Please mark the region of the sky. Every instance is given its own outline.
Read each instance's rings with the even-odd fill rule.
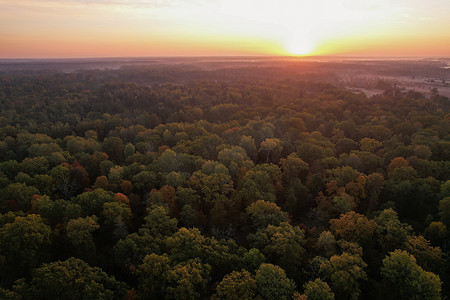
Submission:
[[[336,55],[359,56],[412,56],[417,57],[440,56],[450,57],[450,0],[318,0],[313,1],[295,0],[149,0],[0,0],[0,58],[54,58],[79,57],[213,56],[232,55]]]

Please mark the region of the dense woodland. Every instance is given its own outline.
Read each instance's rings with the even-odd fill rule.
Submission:
[[[384,93],[370,98],[320,80],[334,74],[312,74],[275,80],[279,71],[269,68],[253,68],[195,71],[159,66],[83,71],[68,73],[49,72],[43,73],[0,74],[0,299],[436,299],[447,298],[450,292],[450,126],[449,99],[434,92],[431,97],[387,85]],[[180,74],[183,80],[167,80]]]

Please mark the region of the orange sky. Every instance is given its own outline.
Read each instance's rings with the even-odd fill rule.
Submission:
[[[35,0],[0,0],[0,57],[6,58],[33,57],[103,57],[126,56],[191,56],[214,55],[287,55],[298,54],[321,55],[420,56],[450,56],[450,0],[393,0],[320,0],[310,1],[294,0],[260,1],[236,0]]]

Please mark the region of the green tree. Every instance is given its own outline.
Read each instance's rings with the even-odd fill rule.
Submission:
[[[25,217],[17,216],[13,221],[2,226],[0,230],[0,256],[2,283],[7,285],[11,283],[16,279],[29,273],[31,269],[41,264],[46,257],[51,243],[50,237],[51,233],[51,229],[42,219],[39,215],[28,215]]]
[[[293,219],[299,220],[309,212],[313,204],[312,196],[309,190],[306,186],[301,183],[300,179],[296,178],[293,178],[290,183],[288,187],[284,191],[285,201],[283,205],[283,209],[287,211]]]
[[[115,202],[108,202],[104,203],[102,215],[104,219],[104,224],[109,227],[112,232],[114,237],[118,239],[126,237],[128,234],[128,227],[130,226],[132,218],[132,213],[130,208],[127,204],[123,203]]]
[[[124,146],[124,154],[125,158],[129,158],[131,156],[135,154],[135,146],[133,144],[129,143]]]
[[[87,191],[77,196],[74,200],[75,203],[80,205],[83,211],[83,216],[90,216],[95,215],[100,216],[103,210],[104,204],[108,202],[114,202],[114,193],[110,192],[99,188],[92,191]]]
[[[203,134],[203,135],[196,138],[191,142],[190,142],[188,147],[189,151],[192,155],[200,156],[206,159],[212,160],[217,158],[217,152],[216,150],[218,146],[224,143],[224,142],[221,138],[214,134],[208,133]]]
[[[206,204],[210,207],[213,202],[218,198],[229,196],[233,190],[233,182],[231,179],[230,175],[222,173],[216,173],[206,174],[202,171],[194,172],[189,181],[191,187],[204,197],[203,198]]]
[[[233,180],[237,179],[242,170],[248,170],[252,168],[254,164],[247,155],[246,151],[242,148],[238,146],[233,146],[229,148],[226,148],[218,152],[218,161],[224,164],[229,170]]]
[[[383,261],[383,266],[381,269],[381,276],[390,282],[391,286],[390,292],[398,295],[398,298],[413,299],[441,299],[441,286],[442,284],[438,276],[431,272],[423,270],[416,262],[416,260],[413,255],[401,250],[395,250],[394,252],[390,252]]]
[[[68,164],[63,164],[57,166],[50,170],[49,174],[52,178],[54,183],[54,187],[56,194],[67,200],[74,196],[78,187],[75,181],[71,178],[71,174]]]
[[[302,144],[297,147],[297,154],[299,158],[300,158],[310,165],[311,165],[315,162],[314,161],[322,159],[326,157],[326,153],[327,151],[322,147],[308,142]]]
[[[155,173],[150,171],[143,171],[133,176],[132,181],[133,185],[138,189],[142,191],[149,191],[156,186],[157,182],[157,177]]]
[[[368,196],[367,210],[369,211],[373,211],[377,206],[380,193],[385,183],[384,176],[380,173],[373,173],[367,176],[367,178],[366,185],[365,183],[367,198]]]
[[[113,276],[109,276],[103,270],[97,267],[92,267],[80,259],[70,258],[67,260],[43,264],[41,268],[35,269],[32,273],[32,279],[27,288],[29,299],[123,299],[127,291],[126,284],[116,280]]]
[[[361,149],[362,151],[366,151],[369,152],[374,153],[379,149],[382,147],[382,143],[374,139],[368,138],[364,138],[360,140]]]
[[[10,179],[14,179],[14,178],[16,175],[21,169],[20,163],[15,160],[8,160],[0,163],[0,170]]]
[[[398,182],[398,181],[411,180],[415,179],[417,177],[417,173],[416,172],[403,157],[397,157],[392,160],[387,169],[388,173],[388,178],[393,181]]]
[[[89,217],[74,219],[70,220],[67,224],[66,229],[66,235],[68,242],[73,246],[74,252],[84,257],[88,257],[92,255],[95,251],[95,245],[92,234],[96,230],[101,227],[97,224],[97,219],[94,215],[93,217]]]
[[[269,225],[264,229],[260,229],[254,234],[250,234],[248,238],[251,247],[259,249],[269,261],[280,266],[281,267],[286,270],[289,276],[299,275],[300,268],[306,261],[306,251],[304,247],[305,243],[306,243],[304,231],[297,226],[293,226],[286,222],[282,222],[277,226]]]
[[[199,215],[197,211],[189,204],[185,204],[182,208],[179,215],[179,220],[181,225],[185,227],[198,227]]]
[[[145,218],[145,223],[143,224],[143,228],[147,229],[151,235],[156,237],[169,236],[177,231],[177,223],[178,223],[177,219],[171,218],[168,213],[168,209],[163,206],[154,206],[148,209],[148,214]]]
[[[266,261],[265,257],[259,250],[255,248],[251,248],[248,252],[246,252],[242,258],[242,261],[246,270],[248,270],[252,272],[259,268],[260,265]]]
[[[40,174],[44,174],[48,169],[49,165],[48,160],[44,157],[34,157],[32,158],[25,158],[20,164],[22,171],[30,175]]]
[[[280,209],[275,203],[267,201],[262,200],[258,200],[247,207],[246,211],[250,218],[252,222],[253,227],[257,230],[266,228],[268,225],[272,225],[277,226],[283,222],[287,222],[288,220],[287,214]]]
[[[392,251],[397,248],[401,248],[407,240],[409,235],[412,231],[411,226],[401,222],[398,218],[397,213],[392,209],[384,209],[378,216],[373,219],[378,225],[375,231],[379,246],[383,249],[384,253],[387,253],[388,251]]]
[[[281,189],[281,172],[278,166],[271,164],[262,164],[255,167],[244,175],[238,183],[237,191],[234,197],[240,208],[245,209],[250,204],[259,200],[275,202],[276,198],[276,194],[279,189]]]
[[[53,182],[52,178],[48,175],[36,175],[34,176],[33,177],[33,186],[38,188],[39,190],[39,194],[42,195],[49,195],[49,196],[53,194]]]
[[[209,275],[211,267],[207,264],[204,264],[197,258],[189,261],[181,263],[175,266],[170,270],[167,273],[168,286],[166,292],[166,299],[179,299],[194,300],[206,296],[207,286],[209,279]]]
[[[173,171],[177,171],[180,169],[181,165],[180,160],[179,161],[180,156],[174,151],[169,149],[169,150],[164,151],[154,163],[155,169],[161,172],[169,173]]]
[[[357,299],[361,292],[359,284],[361,280],[367,280],[367,276],[364,270],[367,266],[359,255],[355,255],[345,252],[341,255],[335,255],[325,262],[320,265],[320,273],[322,278],[331,285],[332,289],[336,294],[336,298],[341,299]]]
[[[165,298],[168,281],[167,274],[171,267],[170,264],[170,259],[165,255],[158,255],[153,253],[146,256],[138,267],[137,272],[139,283],[139,298],[144,299],[161,299]]]
[[[427,271],[431,271],[437,273],[441,271],[444,265],[444,259],[443,254],[440,248],[431,246],[429,241],[422,236],[410,236],[405,244],[405,250],[414,256],[417,260],[417,264]]]
[[[336,145],[336,149],[338,154],[343,153],[350,153],[350,151],[355,150],[358,148],[358,143],[353,140],[349,138],[344,137],[337,140]]]
[[[225,276],[221,282],[217,285],[216,289],[216,293],[213,297],[213,299],[241,300],[239,299],[247,300],[256,299],[256,281],[250,273],[246,269],[241,271],[235,271]]]
[[[295,154],[291,154],[286,158],[280,159],[280,163],[284,180],[288,182],[295,178],[299,178],[304,179],[308,170],[309,166],[309,165],[300,158],[296,157],[296,155]]]
[[[253,137],[244,135],[240,137],[240,139],[239,146],[243,148],[246,152],[249,157],[254,161],[256,160],[257,152],[255,141]]]
[[[311,281],[307,282],[304,286],[305,294],[309,300],[333,300],[334,298],[334,294],[331,290],[327,283],[318,278],[313,281]]]
[[[325,257],[329,257],[336,253],[336,240],[334,236],[331,232],[327,231],[323,231],[317,240],[316,244],[316,248],[319,253]]]
[[[448,236],[448,231],[446,225],[441,222],[431,222],[429,226],[425,229],[424,234],[425,237],[430,240],[433,245],[443,245],[443,244]]]
[[[333,197],[333,202],[335,207],[342,213],[346,213],[351,212],[357,208],[357,204],[354,198],[350,195],[345,192],[341,194]]]
[[[173,261],[178,262],[185,261],[192,258],[201,257],[203,253],[202,254],[203,245],[206,244],[206,239],[200,232],[197,228],[186,229],[184,227],[179,229],[176,233],[169,237],[165,241],[167,249],[169,249],[169,256]]]
[[[262,264],[256,272],[255,276],[257,291],[262,298],[267,300],[274,299],[286,300],[291,299],[296,287],[293,281],[286,277],[285,271],[281,268],[275,265],[269,264]]]
[[[259,151],[265,153],[265,157],[264,161],[269,164],[269,158],[272,154],[272,160],[277,157],[282,150],[281,141],[278,139],[266,138],[265,140],[261,142]]]
[[[446,197],[439,201],[439,215],[443,223],[448,227],[450,226],[450,197]]]
[[[77,204],[73,204],[68,201],[61,199],[54,201],[50,201],[40,202],[38,206],[37,210],[41,216],[47,220],[52,226],[66,222],[71,219],[75,219],[81,217],[81,207]]]
[[[27,211],[31,208],[31,204],[32,196],[39,193],[39,191],[36,187],[27,185],[22,183],[13,183],[2,189],[0,195],[1,202],[0,207],[3,211],[14,210],[18,210]]]
[[[160,253],[163,246],[164,240],[160,237],[154,237],[147,228],[141,228],[136,232],[128,235],[124,238],[118,241],[116,245],[113,248],[114,255],[117,265],[125,270],[130,271],[130,268],[133,269],[142,262],[143,258],[150,253]]]
[[[119,164],[123,162],[124,158],[124,145],[122,139],[121,139],[117,137],[108,137],[110,138],[105,138],[102,145],[102,150],[115,162]]]

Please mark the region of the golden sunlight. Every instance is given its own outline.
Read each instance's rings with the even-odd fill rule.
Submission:
[[[18,1],[0,0],[0,57],[81,57],[104,56],[175,56],[210,55],[331,55],[335,54],[372,55],[376,47],[380,55],[448,55],[450,42],[448,35],[449,22],[448,13],[448,0],[430,0],[434,5],[418,0],[398,0],[397,5],[393,5],[391,0],[317,0],[261,0],[256,3],[249,0],[197,0],[193,1],[177,0],[166,1],[156,0],[122,0],[118,1],[68,0],[63,1],[47,0],[24,0]]]
[[[304,55],[311,54],[315,49],[315,45],[309,40],[305,38],[304,39],[298,38],[296,38],[292,40],[287,42],[285,46],[285,50],[289,53],[295,55]]]

